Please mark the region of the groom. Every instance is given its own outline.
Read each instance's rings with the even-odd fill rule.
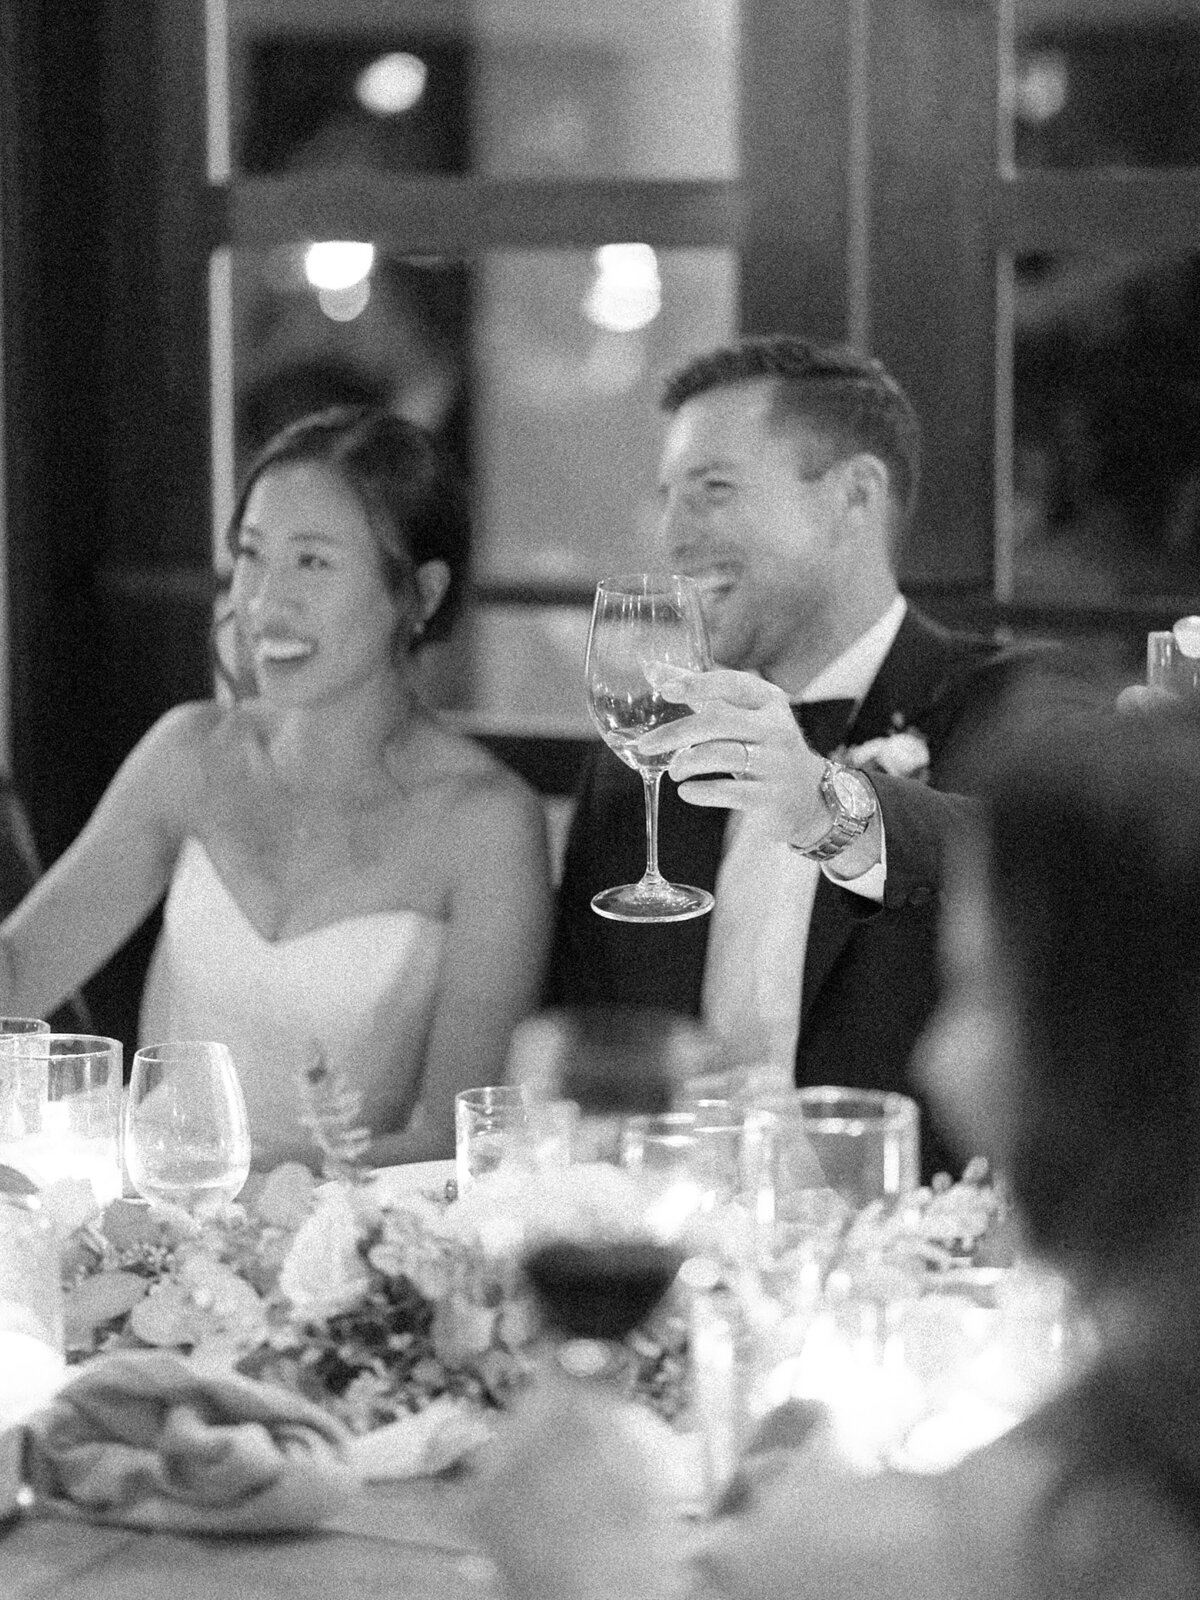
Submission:
[[[605,750],[598,750],[585,777],[568,839],[549,977],[550,1002],[572,1006],[613,1000],[662,1006],[702,1016],[761,1083],[851,1085],[920,1094],[909,1065],[936,992],[936,912],[945,842],[972,809],[961,794],[972,745],[1021,682],[1047,673],[1047,652],[1006,650],[987,638],[949,632],[919,614],[898,591],[892,557],[913,509],[919,475],[920,429],[906,394],[880,363],[849,349],[778,337],[745,340],[694,359],[669,380],[663,397],[668,424],[660,468],[662,564],[699,582],[717,671],[678,675],[665,691],[694,712],[643,737],[645,751],[674,751],[660,806],[660,863],[664,876],[716,892],[711,915],[677,924],[646,926],[604,920],[588,906],[594,892],[641,876],[645,844],[641,780]],[[962,1163],[925,1115],[924,1172]]]

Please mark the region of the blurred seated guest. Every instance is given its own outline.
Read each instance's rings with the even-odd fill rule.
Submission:
[[[1200,1066],[1200,740],[1175,717],[1110,715],[1029,740],[999,763],[986,783],[991,821],[954,858],[942,928],[942,999],[921,1047],[922,1077],[968,1148],[989,1152],[1009,1178],[1032,1249],[1067,1275],[1089,1308],[1099,1337],[1090,1369],[1021,1424],[941,1475],[855,1476],[837,1462],[827,1430],[814,1438],[677,1560],[682,1535],[645,1486],[621,1475],[627,1449],[594,1407],[577,1446],[561,1426],[555,1439],[514,1435],[519,1478],[501,1453],[480,1493],[479,1525],[510,1593],[524,1599],[687,1595],[745,1600],[907,1600],[1111,1596],[1180,1600],[1200,1593]]]
[[[661,798],[658,853],[665,876],[716,893],[712,914],[677,924],[633,926],[600,918],[589,907],[595,892],[639,877],[644,853],[643,789],[638,775],[600,748],[584,777],[567,844],[549,973],[550,1003],[638,1002],[698,1013],[774,1086],[836,1084],[913,1093],[911,1051],[935,1001],[934,952],[943,840],[960,808],[944,797],[964,785],[963,754],[1014,685],[1048,666],[1048,653],[944,628],[911,606],[898,588],[895,557],[917,512],[922,430],[907,395],[882,363],[851,348],[780,336],[746,339],[699,356],[667,380],[663,402],[668,417],[659,471],[661,524],[649,565],[665,565],[698,581],[717,671],[685,675],[665,694],[694,710],[644,739],[645,752],[673,752]],[[922,1129],[926,1173],[960,1165],[930,1118]]]
[[[454,1152],[453,1095],[459,1088],[497,1081],[513,1027],[535,1002],[550,916],[544,824],[538,798],[506,768],[430,713],[415,691],[416,660],[424,642],[446,635],[461,600],[470,537],[462,487],[425,431],[380,409],[338,408],[303,419],[277,435],[250,467],[231,522],[232,614],[254,680],[250,692],[174,708],[148,732],[125,762],[79,838],[0,929],[4,1008],[41,1014],[98,969],[166,892],[164,923],[143,994],[140,1039],[213,1038],[229,1044],[247,1098],[256,1166],[316,1153],[301,1118],[300,1073],[320,1061],[361,1097],[361,1119],[374,1135],[368,1158],[378,1163],[446,1157]]]

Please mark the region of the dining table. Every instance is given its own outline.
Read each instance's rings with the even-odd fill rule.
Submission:
[[[341,1600],[365,1600],[394,1595],[410,1600],[491,1600],[501,1594],[500,1578],[472,1534],[472,1508],[475,1468],[469,1458],[435,1475],[386,1476],[365,1483],[318,1527],[287,1533],[219,1534],[112,1525],[59,1502],[39,1503],[28,1491],[21,1507],[0,1524],[0,1600],[276,1600]],[[679,1497],[681,1550],[704,1529],[695,1487],[704,1474],[698,1447],[704,1438],[709,1449],[724,1436],[711,1423],[724,1417],[729,1395],[709,1408],[709,1431],[705,1432],[707,1321],[694,1321],[693,1382],[700,1432],[686,1437],[655,1424],[672,1442],[668,1453],[657,1456],[665,1481]],[[444,1198],[455,1164],[438,1162],[382,1170],[376,1178],[380,1199],[398,1201],[411,1192]],[[950,1325],[939,1312],[953,1303],[938,1296],[924,1304],[929,1333],[944,1345]],[[1023,1301],[1021,1327],[1033,1328],[1038,1321]],[[1052,1342],[1044,1336],[1036,1342],[1042,1362]],[[976,1314],[962,1294],[952,1301]],[[723,1372],[727,1363],[712,1361],[712,1372]],[[854,1377],[856,1395],[868,1373]]]
[[[366,1600],[402,1594],[408,1600],[485,1600],[498,1593],[491,1564],[473,1547],[470,1531],[468,1476],[462,1472],[365,1484],[349,1505],[318,1528],[291,1534],[203,1535],[108,1525],[54,1504],[42,1506],[32,1499],[0,1525],[0,1597],[4,1600],[270,1600],[285,1596],[292,1600]],[[378,1189],[388,1197],[441,1192],[454,1173],[454,1162],[445,1160],[384,1169],[377,1174]]]
[[[370,1600],[401,1595],[407,1600],[488,1600],[499,1592],[492,1566],[474,1547],[469,1530],[469,1487],[459,1478],[432,1478],[366,1486],[343,1512],[311,1532],[247,1536],[182,1534],[109,1526],[56,1510],[28,1506],[0,1529],[0,1594],[7,1600],[255,1600]]]

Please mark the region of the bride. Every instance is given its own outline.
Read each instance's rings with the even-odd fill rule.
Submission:
[[[302,1121],[301,1076],[320,1061],[359,1095],[375,1165],[451,1155],[456,1090],[499,1080],[511,1030],[536,1001],[549,924],[549,884],[543,816],[536,795],[472,741],[447,727],[422,704],[415,683],[420,646],[447,633],[462,598],[469,533],[462,492],[428,434],[386,412],[342,407],[295,423],[270,442],[249,470],[231,523],[232,617],[252,692],[175,707],[146,734],[122,766],[81,835],[0,928],[0,1005],[10,1013],[43,1014],[98,970],[166,893],[164,922],[142,997],[141,1041],[210,1037],[230,1045],[247,1100],[257,1168],[316,1153]]]

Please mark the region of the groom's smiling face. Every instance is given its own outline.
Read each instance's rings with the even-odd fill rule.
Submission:
[[[758,671],[773,678],[794,650],[797,637],[814,628],[828,604],[835,575],[834,555],[841,502],[839,474],[834,469],[805,471],[806,458],[817,464],[827,453],[814,437],[808,450],[792,429],[782,430],[771,422],[774,381],[765,378],[706,391],[687,400],[669,420],[659,471],[662,552],[672,569],[691,576],[700,584],[715,661],[720,665]]]

